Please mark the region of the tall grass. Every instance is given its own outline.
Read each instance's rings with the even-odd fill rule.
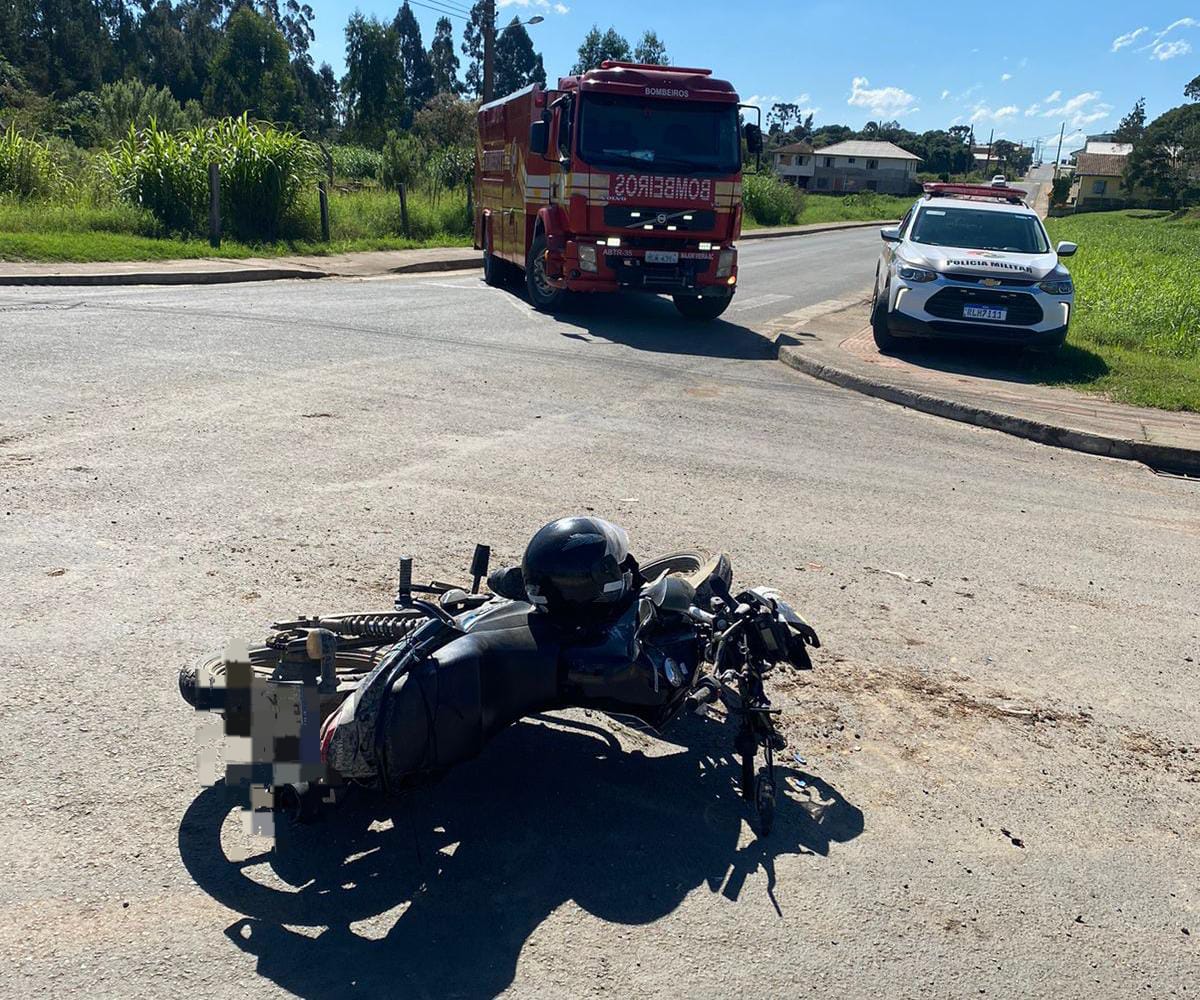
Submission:
[[[209,164],[216,163],[220,167],[222,228],[241,240],[275,240],[282,234],[283,223],[298,201],[301,191],[316,182],[321,159],[318,148],[291,130],[253,123],[244,115],[236,119],[223,119],[211,124],[174,132],[159,129],[153,121],[145,128],[132,127],[107,160],[117,191],[133,204],[146,208],[171,232],[194,234],[203,232],[207,225],[209,194]]]
[[[0,193],[12,194],[22,197],[44,197],[54,193],[64,185],[65,178],[48,145],[22,135],[17,130],[15,124],[10,124],[0,136]]]
[[[743,179],[742,188],[744,212],[758,224],[764,226],[790,225],[796,222],[804,207],[804,198],[796,188],[769,174],[746,174]]]
[[[336,178],[353,181],[377,180],[381,178],[382,164],[382,155],[379,151],[357,145],[332,145],[329,149]]]

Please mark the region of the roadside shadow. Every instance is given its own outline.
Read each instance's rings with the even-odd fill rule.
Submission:
[[[667,297],[641,293],[588,294],[579,292],[569,298],[566,305],[552,316],[561,336],[586,343],[597,340],[620,344],[634,349],[663,354],[676,354],[737,360],[775,360],[778,350],[769,339],[734,321],[723,317],[708,322],[684,319]],[[528,301],[524,289],[511,291]]]
[[[735,903],[744,894],[749,876],[764,871],[764,889],[777,910],[804,903],[803,897],[776,892],[774,859],[787,854],[828,855],[831,844],[849,841],[864,831],[863,814],[818,777],[779,767],[780,797],[772,836],[738,844],[749,810],[734,787],[737,770],[726,748],[731,739],[725,727],[695,719],[680,725],[688,744],[662,757],[624,749],[606,729],[553,717],[517,724],[496,738],[482,757],[453,771],[441,784],[382,810],[369,802],[348,806],[314,827],[280,828],[275,850],[239,863],[226,858],[220,840],[233,798],[220,786],[204,790],[188,810],[179,828],[180,857],[197,884],[222,904],[246,915],[225,930],[232,944],[258,958],[258,973],[300,997],[339,1000],[354,991],[392,996],[486,998],[499,994],[513,982],[517,960],[533,932],[557,908],[570,901],[602,920],[632,926],[666,917],[701,885]]]
[[[1064,344],[1056,353],[1043,353],[1000,345],[930,341],[905,341],[891,355],[914,366],[954,374],[986,378],[1020,384],[1058,384],[1075,385],[1095,382],[1109,373],[1109,367],[1102,357],[1088,349],[1071,343]]]

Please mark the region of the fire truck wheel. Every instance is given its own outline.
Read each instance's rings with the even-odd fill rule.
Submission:
[[[526,283],[529,300],[535,309],[544,312],[553,312],[563,307],[566,293],[550,284],[545,271],[545,254],[547,246],[544,234],[539,232],[532,241],[526,267]]]
[[[483,254],[483,277],[486,284],[492,287],[503,287],[507,282],[509,275],[507,263],[493,254],[491,248],[491,237],[489,232]]]
[[[732,300],[732,294],[716,296],[674,295],[673,299],[675,306],[682,316],[689,320],[702,321],[711,321],[720,316],[727,308]]]

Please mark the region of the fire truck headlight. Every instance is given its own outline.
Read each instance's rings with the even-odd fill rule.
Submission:
[[[596,248],[594,245],[581,244],[578,248],[579,263],[582,270],[594,273],[598,271]]]
[[[732,249],[728,249],[721,251],[718,260],[718,264],[716,274],[717,278],[726,278],[730,276],[736,260],[736,251]]]

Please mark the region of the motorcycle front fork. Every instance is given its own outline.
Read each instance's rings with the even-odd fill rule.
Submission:
[[[740,788],[743,798],[754,805],[758,817],[760,832],[764,837],[770,833],[774,820],[776,793],[774,759],[774,751],[781,741],[771,721],[768,709],[756,710],[751,709],[743,717],[743,721],[735,739],[735,749],[741,759],[741,779]],[[764,766],[756,772],[755,763],[759,745],[763,748]]]

